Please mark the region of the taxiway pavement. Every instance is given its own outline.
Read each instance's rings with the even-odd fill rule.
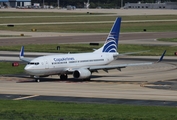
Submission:
[[[177,82],[176,77],[177,67],[175,62],[169,61],[151,65],[131,67],[127,67],[121,71],[113,70],[109,71],[109,74],[99,70],[99,73],[94,73],[90,81],[74,80],[70,74],[69,80],[64,81],[60,81],[58,76],[50,76],[46,78],[41,79],[41,83],[36,83],[33,79],[26,76],[21,75],[17,76],[10,75],[2,76],[0,78],[0,98],[7,98],[8,95],[10,100],[13,95],[13,99],[20,100],[25,99],[36,100],[40,100],[44,99],[45,100],[64,101],[64,100],[72,102],[83,102],[112,103],[133,104],[135,103],[141,105],[150,105],[152,102],[152,105],[165,105],[176,106],[177,102]],[[112,63],[113,64],[121,64],[128,63],[145,62],[140,60],[135,61],[130,59],[128,60],[119,60]],[[24,95],[30,97],[23,97]]]

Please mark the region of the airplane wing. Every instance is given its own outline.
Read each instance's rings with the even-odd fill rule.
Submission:
[[[158,61],[154,62],[150,62],[140,63],[135,63],[125,64],[113,65],[109,65],[95,66],[88,66],[86,67],[85,65],[84,69],[88,69],[93,72],[97,72],[97,70],[105,70],[103,71],[108,72],[108,70],[115,69],[119,70],[120,72],[122,68],[125,68],[129,66],[138,66],[145,65],[149,65],[161,62],[162,61],[164,56],[166,52],[166,49],[161,56]],[[74,72],[74,71],[80,69],[78,68],[66,68],[66,73],[70,73],[70,74]]]
[[[148,62],[150,63],[141,63],[127,64],[113,65],[97,66],[93,66],[89,68],[91,71],[99,70],[103,70],[107,72],[107,70],[116,69],[120,71],[121,71],[121,68],[125,68],[129,66],[135,66],[146,65],[150,65],[154,63],[152,62]]]
[[[158,63],[162,61],[164,56],[166,52],[166,50],[165,50],[157,62],[153,62],[139,63],[125,64],[116,65],[112,65],[98,66],[93,66],[89,67],[89,70],[92,71],[103,70],[107,72],[109,71],[107,70],[113,69],[117,69],[121,71],[121,68],[124,68],[130,66],[135,66],[146,65],[150,65],[156,63]]]

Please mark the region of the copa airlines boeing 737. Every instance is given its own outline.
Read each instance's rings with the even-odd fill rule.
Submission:
[[[153,64],[152,62],[144,63],[129,64],[111,65],[107,65],[110,63],[114,60],[119,56],[119,53],[117,52],[118,44],[121,22],[121,18],[117,18],[115,21],[113,26],[103,46],[97,50],[93,52],[89,53],[69,54],[60,54],[43,56],[35,58],[31,60],[28,59],[24,57],[24,47],[22,46],[20,53],[20,60],[24,61],[28,63],[24,69],[25,69],[26,73],[27,73],[33,76],[39,83],[39,79],[41,76],[56,75],[60,75],[60,79],[66,79],[68,78],[68,74],[73,74],[73,77],[77,79],[90,79],[92,72],[97,72],[97,70],[102,70],[106,71],[112,69],[117,69],[119,70],[128,66],[144,65],[148,65]],[[165,53],[165,51],[159,60],[160,61],[162,60]]]

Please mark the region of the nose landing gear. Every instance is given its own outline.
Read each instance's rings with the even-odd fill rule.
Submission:
[[[35,80],[35,81],[39,83],[40,81],[39,76],[34,76]]]
[[[39,77],[38,79],[34,80],[39,83],[40,81]]]

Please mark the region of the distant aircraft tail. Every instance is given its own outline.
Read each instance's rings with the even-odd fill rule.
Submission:
[[[118,46],[119,36],[121,23],[121,19],[119,16],[115,21],[113,26],[112,27],[112,28],[103,46],[99,49],[94,52],[100,52],[113,53],[117,53]]]

